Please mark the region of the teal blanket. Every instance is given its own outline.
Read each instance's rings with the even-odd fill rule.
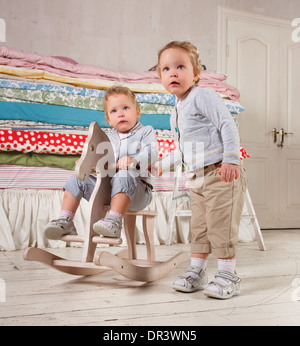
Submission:
[[[78,108],[44,104],[17,102],[10,102],[0,101],[0,119],[11,120],[20,120],[40,122],[62,125],[81,126],[89,126],[91,122],[97,122],[100,127],[109,127],[103,111],[84,109]],[[150,125],[155,129],[163,129],[170,130],[170,114],[142,114],[140,120],[143,125]]]

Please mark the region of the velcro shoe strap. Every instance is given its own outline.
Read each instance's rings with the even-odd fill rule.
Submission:
[[[241,280],[238,276],[232,273],[225,271],[218,271],[218,273],[214,276],[217,278],[221,278],[229,280],[234,283],[239,283]]]

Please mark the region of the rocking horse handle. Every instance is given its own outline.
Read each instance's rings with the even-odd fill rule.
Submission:
[[[83,152],[75,167],[75,172],[77,179],[82,180],[86,180],[90,174],[97,166],[97,164],[102,157],[106,154],[102,153],[97,153],[97,147],[100,143],[104,143],[108,153],[107,154],[107,161],[113,164],[114,158],[113,150],[108,137],[96,122],[90,123],[89,129],[88,136],[85,143],[83,148]],[[109,167],[105,166],[98,168],[106,171],[101,173],[108,174],[107,169],[115,169],[113,166],[109,165]]]

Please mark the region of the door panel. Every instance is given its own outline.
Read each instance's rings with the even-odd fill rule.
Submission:
[[[287,109],[285,110],[287,113],[287,125],[286,130],[293,129],[294,135],[288,137],[287,144],[288,148],[295,148],[300,149],[300,135],[296,135],[300,133],[300,67],[300,45],[292,45],[286,48],[287,56],[287,74],[288,78],[287,83]],[[285,33],[289,38],[289,32]]]
[[[281,76],[279,86],[279,96],[280,102],[279,107],[280,111],[279,116],[280,129],[283,128],[286,133],[294,133],[285,135],[283,146],[279,151],[279,158],[278,162],[280,175],[279,186],[279,227],[300,228],[300,184],[299,180],[300,164],[300,43],[297,44],[291,40],[293,28],[281,28],[280,33],[280,70]]]
[[[278,128],[278,93],[276,85],[278,84],[278,73],[272,72],[278,68],[278,52],[276,55],[276,49],[278,38],[274,37],[274,28],[261,24],[230,20],[227,29],[227,40],[229,47],[229,54],[227,58],[227,67],[228,83],[236,86],[240,92],[240,101],[246,110],[238,117],[241,143],[252,158],[244,160],[249,183],[249,190],[261,228],[277,227],[278,222],[278,192],[276,188],[278,182],[277,167],[278,149],[274,143],[271,132],[274,127]]]
[[[243,104],[246,109],[246,112],[242,114],[241,120],[243,124],[240,129],[240,134],[244,144],[246,145],[250,144],[252,145],[265,147],[268,145],[265,130],[269,124],[267,123],[268,117],[268,103],[267,92],[268,80],[267,61],[269,60],[267,46],[257,38],[252,38],[248,37],[245,39],[239,39],[237,42],[237,79],[236,81],[237,87],[242,96]],[[261,124],[262,126],[257,127],[257,124]],[[255,52],[255,56],[253,58],[253,52]]]
[[[237,87],[241,95],[240,102],[246,109],[239,117],[241,143],[252,158],[245,160],[244,164],[248,174],[249,190],[261,228],[300,228],[300,184],[298,178],[300,170],[300,50],[300,44],[292,42],[292,32],[294,28],[289,25],[264,23],[258,21],[240,20],[230,17],[227,21],[227,44],[226,73],[228,77],[228,83]],[[282,128],[284,133],[294,133],[285,135],[282,148],[280,144],[280,133],[277,134],[276,143],[273,142],[272,128],[276,128],[279,133]]]

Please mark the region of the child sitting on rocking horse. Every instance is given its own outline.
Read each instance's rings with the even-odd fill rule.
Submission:
[[[120,86],[115,86],[107,90],[104,96],[103,103],[106,119],[112,128],[107,134],[113,148],[118,168],[117,172],[111,179],[112,190],[111,195],[111,207],[105,218],[101,219],[94,224],[93,229],[97,234],[108,237],[120,238],[123,218],[127,210],[138,211],[143,209],[151,202],[152,196],[152,191],[151,178],[147,168],[157,160],[158,154],[156,134],[151,126],[144,126],[138,122],[141,112],[134,93],[128,88]],[[76,235],[77,232],[73,222],[74,217],[82,197],[89,200],[95,186],[97,177],[90,175],[86,181],[79,181],[74,174],[68,180],[64,187],[64,194],[59,218],[48,223],[45,229],[44,233],[47,238],[57,240],[66,235]]]

